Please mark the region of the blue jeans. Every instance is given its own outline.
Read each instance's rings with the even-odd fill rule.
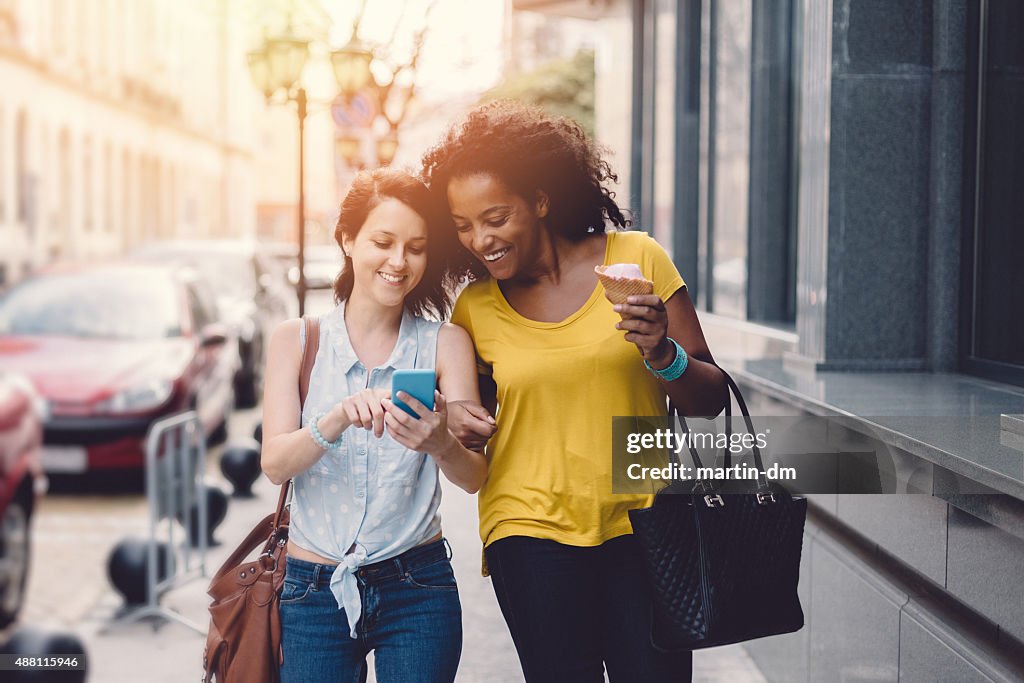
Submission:
[[[329,586],[334,566],[308,562],[288,557],[280,604],[283,650],[282,683],[361,682],[367,678],[367,653],[374,651],[376,678],[381,683],[403,683],[410,681],[449,683],[454,680],[461,654],[462,642],[461,608],[456,583],[444,542],[439,540],[412,549],[395,558],[365,566],[356,572],[362,604],[362,615],[356,627],[358,638],[351,638],[345,612],[339,606]]]
[[[528,683],[603,682],[605,666],[611,682],[665,683],[691,680],[691,652],[665,653],[654,650],[650,640],[651,597],[633,535],[625,535],[595,547],[570,546],[548,540],[517,536],[497,540],[486,548],[486,557],[497,599],[513,639]]]

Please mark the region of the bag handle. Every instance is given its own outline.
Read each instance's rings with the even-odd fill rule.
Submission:
[[[265,517],[252,529],[248,535],[239,545],[229,558],[227,558],[212,578],[211,585],[215,584],[221,577],[234,570],[252,551],[266,543],[268,536],[277,528],[272,525],[275,514],[271,513]]]
[[[298,386],[300,401],[300,409],[304,405],[308,392],[312,370],[318,349],[320,338],[320,317],[304,316],[303,320],[305,331],[305,341],[298,381]],[[291,484],[291,478],[282,484],[276,511],[273,520],[273,531],[275,535],[282,521]]]
[[[732,398],[735,397],[738,406],[743,417],[748,433],[756,435],[753,423],[747,406],[738,386],[733,378],[720,366],[712,361],[725,378],[730,394],[725,407],[725,415],[727,435],[731,438]],[[763,460],[755,438],[752,448],[755,464],[758,470],[757,485],[758,494],[770,495],[770,487],[764,469]],[[692,444],[692,440],[687,439],[688,449],[697,468],[703,467],[699,454]],[[675,405],[671,403],[671,414],[677,417],[685,430],[685,434],[689,436],[690,431],[685,419],[679,412]],[[696,480],[695,487],[699,486],[703,491],[709,491],[708,484],[701,480]],[[727,468],[730,464],[730,452],[726,444],[725,464]]]

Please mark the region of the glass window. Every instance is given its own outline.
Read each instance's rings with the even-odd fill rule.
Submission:
[[[654,53],[655,66],[654,81],[654,163],[653,214],[645,221],[652,230],[656,239],[669,253],[673,253],[673,208],[675,181],[675,137],[677,116],[675,94],[676,72],[676,2],[672,0],[657,0],[655,7],[655,30],[656,34]],[[683,272],[684,279],[690,276]]]
[[[25,111],[18,112],[15,133],[15,166],[16,194],[18,205],[18,221],[30,224],[32,188],[28,165],[28,130]]]
[[[111,143],[109,141],[104,144],[104,175],[103,186],[104,206],[101,224],[104,229],[108,232],[113,232],[115,223],[114,216],[114,188],[113,155]]]
[[[81,184],[82,192],[82,201],[83,223],[85,230],[91,230],[94,224],[93,207],[93,193],[94,189],[93,176],[93,157],[92,142],[90,138],[86,137],[82,143],[82,180]]]
[[[790,0],[780,0],[773,2],[752,4],[752,65],[748,248],[750,257],[747,263],[747,317],[758,322],[791,325],[795,322],[796,245],[797,238],[799,171],[799,125],[801,53],[801,3]]]
[[[7,143],[7,128],[4,108],[0,106],[0,225],[6,221],[7,191],[7,157],[9,147]]]
[[[969,184],[973,182],[973,201],[968,202],[965,248],[966,285],[971,297],[967,307],[965,363],[968,370],[1003,380],[1024,384],[1024,271],[1020,266],[1024,250],[1024,156],[1024,128],[1021,124],[1021,113],[1024,109],[1024,41],[1024,5],[1016,0],[988,0],[975,7],[971,23],[973,64],[970,72],[975,81],[967,87],[975,102],[967,109],[976,113],[976,119],[968,123],[966,152]]]
[[[712,164],[714,180],[709,200],[713,206],[713,233],[710,237],[711,283],[710,309],[716,313],[739,318],[746,318],[748,205],[750,154],[751,18],[751,0],[718,0],[712,4],[714,18],[711,39],[714,43],[713,75],[713,91],[709,94],[714,100],[712,125],[714,140]]]
[[[60,185],[59,194],[60,219],[66,230],[71,219],[72,188],[71,146],[69,132],[65,129],[61,131],[59,138],[59,181]]]

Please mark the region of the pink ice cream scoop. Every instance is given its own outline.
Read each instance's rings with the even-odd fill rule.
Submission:
[[[598,278],[604,287],[606,297],[614,304],[626,303],[628,297],[632,295],[653,294],[653,282],[644,278],[642,272],[637,264],[627,263],[620,263],[594,267]]]
[[[627,263],[618,263],[609,265],[604,267],[603,274],[611,277],[633,279],[644,279],[643,275],[640,268],[637,264]]]

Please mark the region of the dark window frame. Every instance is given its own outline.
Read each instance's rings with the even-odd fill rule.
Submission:
[[[984,179],[982,173],[984,153],[984,101],[989,0],[967,3],[967,20],[965,86],[965,117],[963,175],[963,206],[961,240],[961,311],[959,337],[959,367],[962,372],[991,380],[1024,386],[1024,366],[982,358],[974,355],[979,291],[977,279],[979,228]]]

